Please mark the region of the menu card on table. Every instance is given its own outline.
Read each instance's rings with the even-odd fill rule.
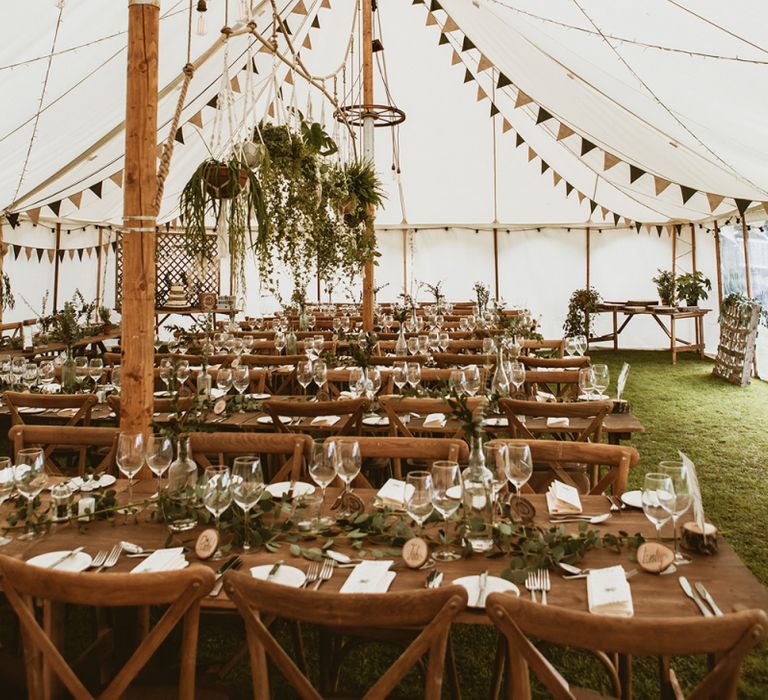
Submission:
[[[577,514],[582,512],[582,507],[577,489],[558,480],[554,480],[550,485],[546,495],[547,504],[549,512],[554,515]]]
[[[622,565],[599,569],[594,569],[589,572],[587,579],[587,587],[589,611],[594,614],[627,617],[633,616],[633,606],[630,586]]]
[[[352,571],[340,590],[341,593],[385,593],[396,576],[396,572],[388,570],[394,561],[390,560],[366,560],[357,565]]]

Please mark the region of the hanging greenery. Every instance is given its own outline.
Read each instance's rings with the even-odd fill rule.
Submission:
[[[593,335],[593,315],[602,299],[593,286],[585,289],[579,289],[573,292],[570,298],[566,318],[563,327],[565,337],[584,335],[588,338]]]

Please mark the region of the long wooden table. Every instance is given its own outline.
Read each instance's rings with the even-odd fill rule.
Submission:
[[[677,574],[661,576],[640,572],[630,579],[635,615],[660,617],[701,615],[694,603],[683,594],[678,582],[678,575],[685,575],[691,582],[702,581],[725,613],[747,608],[768,609],[768,593],[727,543],[720,537],[718,554],[710,556],[692,554],[692,564],[680,568]],[[116,516],[117,527],[106,521],[87,524],[85,533],[80,533],[76,524],[55,525],[50,533],[32,540],[20,541],[16,538],[0,552],[25,560],[44,552],[69,549],[82,544],[91,556],[101,549],[109,550],[117,541],[126,540],[147,548],[163,547],[168,532],[164,525],[149,521],[145,512],[139,515],[140,525],[122,525],[123,515]],[[462,576],[478,574],[487,569],[491,575],[499,575],[507,565],[506,557],[489,559],[479,554],[455,562],[441,563],[437,566],[444,574],[444,585]],[[587,611],[586,580],[565,580],[556,572],[552,572],[549,601],[551,605]],[[656,531],[640,510],[626,508],[601,525],[593,526],[603,533],[640,532],[650,540]],[[308,561],[289,555],[287,544],[283,544],[278,552],[272,553],[259,549],[247,554],[238,551],[244,562],[243,571],[249,567],[279,561],[306,570]],[[580,566],[593,568],[622,564],[627,571],[638,567],[629,558],[635,551],[625,549],[619,555],[607,549],[597,549],[587,553]],[[421,588],[427,572],[399,568],[390,590],[394,591]],[[609,512],[608,500],[601,496],[583,496],[584,512],[592,514]],[[549,526],[544,496],[532,494],[529,498],[538,512],[534,522],[543,526]],[[468,609],[457,620],[462,623],[491,624],[483,611]],[[323,585],[323,590],[338,591],[351,569],[336,569],[331,579]],[[233,605],[222,591],[216,599],[208,598],[203,603],[206,608],[232,609]],[[142,560],[122,556],[111,572],[129,571]],[[153,493],[155,480],[145,480],[134,486],[134,497]],[[375,491],[359,489],[355,491],[369,505]],[[353,554],[340,537],[333,549]],[[202,527],[190,533],[184,533],[183,538],[188,544]],[[116,486],[120,494],[125,491],[126,483],[121,479]],[[335,494],[329,489],[325,509]],[[220,562],[203,562],[215,570]],[[666,526],[664,536],[671,537],[671,526]],[[192,552],[186,558],[191,562],[198,562]],[[574,533],[579,525],[566,525]],[[303,542],[303,546],[313,546],[313,542]],[[105,573],[105,586],[110,576]],[[521,595],[529,594],[521,587]]]

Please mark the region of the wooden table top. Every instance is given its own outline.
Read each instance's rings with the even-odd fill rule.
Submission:
[[[720,537],[718,554],[710,556],[692,554],[693,564],[681,567],[676,574],[657,576],[640,571],[629,580],[636,616],[696,616],[700,614],[694,603],[683,594],[678,582],[678,575],[685,575],[691,583],[702,581],[724,613],[746,608],[768,609],[768,593],[727,543]],[[47,535],[24,541],[14,540],[0,550],[4,554],[26,560],[44,552],[68,549],[81,544],[91,556],[101,549],[109,549],[119,540],[126,540],[147,548],[164,547],[167,531],[164,525],[148,522],[148,513],[139,514],[140,524],[123,524],[123,516],[116,516],[115,525],[108,521],[89,523],[82,535],[74,524],[56,525]],[[499,575],[507,565],[506,557],[488,559],[478,554],[455,562],[439,563],[438,567],[444,574],[443,586],[462,576],[478,574],[487,569],[491,575]],[[552,571],[549,604],[583,611],[587,610],[586,580],[565,580]],[[596,527],[601,533],[640,532],[650,540],[656,531],[640,510],[628,508]],[[247,554],[234,550],[243,558],[243,571],[252,566],[283,560],[285,564],[307,570],[308,562],[289,553],[285,542],[277,553],[270,553],[260,549]],[[580,566],[593,568],[621,564],[627,571],[638,567],[630,559],[635,550],[624,549],[619,555],[604,548],[587,552]],[[399,568],[390,590],[399,591],[423,587],[427,572]],[[583,499],[585,513],[594,514],[608,512],[608,500],[601,496],[588,496]],[[332,579],[323,585],[323,591],[338,591],[352,569],[335,569]],[[531,495],[530,500],[537,509],[536,523],[545,526],[549,523],[543,495]],[[466,610],[457,621],[472,624],[490,624],[482,611]],[[204,607],[231,609],[232,605],[223,591],[216,599],[207,598],[203,602]],[[129,571],[142,560],[122,556],[112,572]],[[135,495],[151,493],[154,489],[154,480],[144,480],[134,487]],[[369,504],[375,491],[355,489],[365,502]],[[334,550],[352,553],[338,537]],[[190,533],[183,533],[182,538],[189,543],[196,535],[199,529]],[[119,492],[125,491],[126,483],[121,479],[116,487]],[[191,562],[199,561],[191,551],[186,558]],[[664,528],[665,537],[671,537],[671,525]],[[213,570],[223,562],[206,562]],[[334,495],[329,489],[326,505]],[[315,546],[315,542],[307,541],[303,546]],[[575,532],[578,525],[566,525]],[[529,595],[523,588],[520,594]],[[109,574],[104,574],[106,584]]]

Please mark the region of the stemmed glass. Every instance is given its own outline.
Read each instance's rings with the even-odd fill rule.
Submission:
[[[11,364],[11,383],[16,386],[21,385],[25,367],[27,362],[25,357],[21,356],[17,356],[12,359]]]
[[[233,376],[231,368],[220,368],[217,372],[216,380],[218,389],[225,395],[227,394],[233,383]]]
[[[515,361],[510,363],[509,380],[515,388],[515,394],[517,395],[525,382],[526,373],[525,366],[522,362]]]
[[[576,346],[577,348],[576,338],[571,336],[572,337],[566,337],[564,343],[564,349],[565,355],[569,357],[573,357],[576,353]]]
[[[476,395],[480,389],[481,385],[481,378],[479,366],[473,365],[464,369],[465,386],[467,394],[472,397]]]
[[[121,365],[114,365],[111,370],[110,379],[111,384],[114,389],[120,392],[121,386]]]
[[[129,504],[133,499],[133,478],[141,469],[145,461],[145,453],[143,435],[139,432],[121,432],[118,437],[116,460],[119,471],[128,478],[128,494]],[[126,509],[127,514],[131,509]]]
[[[318,440],[313,443],[312,459],[309,464],[309,474],[313,481],[320,487],[324,505],[327,486],[332,483],[337,474],[337,445],[335,441],[325,441]],[[332,524],[332,520],[327,516],[322,516],[322,508],[321,510],[321,516],[318,521],[319,527],[327,527]]]
[[[578,356],[583,356],[587,350],[588,344],[588,338],[584,335],[580,335],[575,337],[575,350]]]
[[[603,364],[593,365],[594,381],[594,386],[598,393],[598,398],[602,399],[606,398],[603,392],[606,390],[609,385],[609,370],[607,365]]]
[[[435,461],[432,466],[431,472],[432,482],[432,504],[435,510],[442,515],[445,522],[446,532],[448,528],[448,520],[457,511],[461,501],[462,485],[461,474],[458,463],[450,461]],[[432,558],[436,561],[450,561],[459,559],[462,555],[449,545],[445,544],[433,551]]]
[[[157,495],[159,495],[161,488],[163,475],[168,469],[173,459],[173,445],[169,438],[162,435],[150,435],[147,441],[145,456],[146,463],[152,473],[156,475],[158,481],[157,486]]]
[[[179,360],[177,364],[176,371],[176,378],[179,383],[179,392],[182,393],[185,382],[187,381],[190,375],[191,371],[187,360]]]
[[[88,358],[81,356],[75,357],[75,380],[78,386],[78,392],[82,389],[83,382],[88,375]]]
[[[237,456],[233,462],[232,479],[232,490],[234,502],[243,510],[244,529],[243,544],[243,550],[247,552],[251,548],[248,538],[248,524],[250,510],[257,504],[264,490],[264,477],[259,456]]]
[[[393,364],[392,374],[393,382],[401,394],[402,392],[402,388],[408,383],[407,368],[407,363],[403,361],[398,361]]]
[[[657,541],[661,544],[661,527],[671,519],[676,500],[672,480],[667,474],[659,473],[650,473],[645,475],[642,497],[642,504],[645,515],[656,526]],[[673,564],[665,570],[665,573],[672,573],[677,569]]]
[[[455,369],[450,372],[449,377],[449,388],[458,395],[462,395],[466,391],[465,382],[465,376],[463,371],[459,369]]]
[[[322,360],[316,360],[313,364],[312,368],[314,381],[318,389],[318,393],[322,391],[327,381],[327,372],[328,370],[326,362]]]
[[[442,332],[442,330],[439,334],[439,339],[438,343],[439,347],[443,352],[447,352],[450,342],[450,336],[448,332]]]
[[[494,502],[497,502],[499,494],[507,484],[509,469],[509,450],[507,444],[503,443],[499,443],[493,444],[487,443],[483,445],[486,466],[492,474],[492,480],[491,482]]]
[[[170,359],[165,358],[161,361],[159,371],[159,377],[161,381],[165,384],[166,388],[166,393],[170,395],[170,384],[172,368]]]
[[[324,337],[321,335],[315,335],[314,338],[314,349],[317,356],[319,357],[323,350],[324,344]]]
[[[351,483],[361,470],[362,461],[360,449],[358,441],[353,439],[336,439],[335,457],[337,473],[345,485],[344,491],[351,493],[352,491]],[[347,516],[350,514],[346,511],[342,515]]]
[[[233,489],[232,476],[227,465],[206,468],[204,472],[202,486],[202,498],[204,506],[215,518],[217,532],[220,528],[220,517],[233,502]],[[216,560],[223,558],[223,553],[220,546],[211,559]]]
[[[103,360],[100,358],[91,358],[88,364],[88,375],[93,382],[95,388],[101,380],[103,372]]]
[[[296,377],[297,381],[303,388],[305,395],[307,392],[307,388],[313,380],[313,371],[312,367],[313,363],[311,358],[306,360],[298,360],[296,367]]]
[[[0,507],[9,498],[13,491],[15,486],[14,475],[14,471],[11,465],[10,459],[3,456],[0,460]],[[12,537],[8,536],[0,535],[0,546],[4,546],[12,541]]]
[[[525,444],[507,444],[507,479],[515,486],[517,506],[519,510],[520,500],[520,492],[522,487],[531,477],[533,470],[533,465],[531,453],[529,445]]]
[[[407,348],[410,355],[416,355],[419,351],[419,344],[418,337],[413,336],[408,338],[406,342]]]
[[[578,384],[581,395],[587,398],[591,398],[594,388],[595,375],[592,367],[584,367],[579,369],[578,378]]]
[[[16,463],[14,469],[14,482],[17,489],[28,501],[28,507],[30,511],[34,500],[48,483],[48,475],[45,465],[45,460],[42,448],[27,448],[16,451]],[[34,537],[34,530],[29,529],[26,533],[17,538],[21,540]]]
[[[304,351],[308,359],[311,361],[318,360],[319,354],[316,350],[314,337],[307,337],[304,341]]]
[[[417,388],[421,381],[421,365],[417,362],[413,363],[407,363],[407,382],[413,389]]]
[[[22,382],[29,392],[34,387],[38,380],[38,367],[35,363],[29,362],[25,365]]]
[[[671,518],[673,524],[674,542],[674,563],[678,565],[690,564],[691,560],[683,555],[679,549],[679,542],[677,528],[677,521],[690,507],[692,500],[690,489],[689,474],[685,465],[680,461],[660,461],[659,466],[659,472],[670,477],[675,497]]]
[[[278,355],[281,354],[286,345],[286,339],[284,334],[280,331],[276,331],[274,337],[274,345]]]
[[[250,385],[250,367],[247,365],[239,365],[232,370],[232,383],[238,394],[241,398]]]
[[[6,354],[2,354],[0,357],[0,379],[2,379],[2,382],[6,384],[11,384],[12,378],[12,363],[10,355]]]
[[[370,366],[364,371],[365,378],[364,391],[369,394],[369,398],[373,401],[376,395],[381,388],[382,382],[381,371],[376,367]]]
[[[496,348],[494,339],[491,337],[484,337],[482,341],[482,355],[491,355],[495,353]]]
[[[433,491],[431,473],[424,471],[412,471],[406,476],[405,497],[405,509],[408,515],[415,521],[419,528],[419,530],[423,532],[424,523],[433,511],[432,493]]]
[[[349,371],[348,384],[350,392],[354,395],[355,398],[359,398],[365,390],[365,374],[362,367],[352,367]]]

